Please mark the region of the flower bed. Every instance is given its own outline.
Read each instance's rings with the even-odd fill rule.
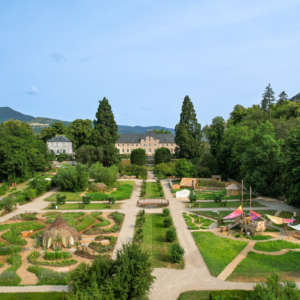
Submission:
[[[69,266],[77,263],[77,261],[73,259],[58,259],[54,258],[55,257],[68,257],[72,256],[70,253],[66,252],[56,252],[45,252],[45,259],[46,259],[47,255],[49,256],[47,257],[53,257],[51,260],[46,260],[45,261],[39,260],[37,259],[40,257],[40,253],[36,251],[34,251],[29,254],[28,259],[29,262],[34,265],[56,266]],[[69,256],[64,253],[67,253],[71,256]]]

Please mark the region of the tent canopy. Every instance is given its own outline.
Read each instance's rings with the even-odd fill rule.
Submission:
[[[287,224],[295,221],[295,219],[287,219],[273,216],[266,214],[266,215],[273,223],[278,224]]]
[[[241,206],[239,207],[233,212],[227,216],[222,219],[229,219],[234,218],[242,214],[243,214],[243,210]]]

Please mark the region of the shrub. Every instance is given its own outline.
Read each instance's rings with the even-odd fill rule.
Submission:
[[[115,197],[113,196],[109,196],[108,198],[109,204],[114,204],[115,202]]]
[[[168,217],[170,214],[170,210],[168,208],[164,208],[163,211],[163,216]]]
[[[29,181],[29,187],[32,189],[37,190],[36,195],[40,195],[47,191],[50,187],[51,185],[52,184],[47,181],[46,180],[37,178],[33,178],[33,180],[31,181]]]
[[[3,272],[1,273],[0,278],[0,286],[14,286],[18,285],[21,281],[21,279],[16,273],[16,272],[21,265],[22,263],[22,259],[20,255],[18,254],[14,254],[10,256],[9,255],[8,262],[12,265]]]
[[[191,191],[189,196],[189,200],[191,204],[192,203],[196,202],[197,198],[197,197],[194,191]]]
[[[167,227],[167,228],[171,226],[172,224],[172,218],[171,217],[167,217],[163,219],[165,220],[163,222],[165,227]]]
[[[0,196],[5,194],[7,190],[8,187],[6,183],[3,183],[0,188]]]
[[[38,281],[37,285],[67,285],[67,281],[68,273],[66,272],[60,272],[62,273],[56,272],[51,270],[36,266],[29,266],[27,270],[33,273],[38,277]]]
[[[22,247],[20,246],[9,247],[5,246],[6,247],[0,247],[0,255],[9,255],[13,253],[16,253],[22,251]]]
[[[61,204],[65,204],[67,196],[64,194],[57,194],[56,197],[56,202],[58,205]]]
[[[175,176],[175,163],[173,162],[168,162],[170,163],[166,163],[156,164],[156,165],[153,169],[153,170],[156,175],[156,177],[162,177],[161,175],[163,175],[163,177],[167,176]]]
[[[63,259],[69,258],[73,256],[68,252],[64,251],[56,251],[54,252],[46,252],[44,253],[44,257],[46,260]]]
[[[174,242],[176,239],[176,232],[175,228],[173,228],[168,230],[167,229],[165,238],[167,242]]]
[[[272,299],[283,300],[287,299],[291,300],[295,300],[299,299],[299,294],[297,290],[297,285],[293,282],[289,281],[285,282],[282,285],[279,281],[279,277],[277,274],[273,274],[267,278],[267,282],[265,283],[257,283],[254,288],[254,292],[250,294],[249,300],[257,300]]]
[[[130,160],[132,165],[137,165],[142,166],[146,164],[146,153],[144,149],[138,148],[140,149],[136,149],[132,150]]]
[[[180,178],[194,178],[196,175],[196,169],[194,165],[190,163],[184,158],[183,159],[179,159],[175,164],[176,176]]]
[[[215,203],[220,203],[222,201],[223,193],[212,193],[212,197],[213,197]]]
[[[171,256],[174,263],[180,263],[182,259],[185,252],[185,250],[178,244],[180,243],[175,243],[171,246],[170,253],[171,251]]]
[[[211,178],[211,174],[212,176],[211,172],[208,167],[202,167],[198,172],[198,176],[204,178]]]
[[[36,193],[36,189],[32,189],[28,188],[28,189],[23,190],[21,197],[25,197],[24,198],[25,201],[29,201],[33,199],[37,196]]]
[[[65,153],[60,153],[57,157],[57,159],[59,162],[63,162],[65,160],[66,156],[66,154]]]
[[[12,211],[15,204],[15,202],[13,198],[9,197],[5,197],[1,202],[0,204],[2,208],[5,212],[10,212]]]
[[[77,149],[76,158],[78,161],[79,162],[83,164],[88,164],[86,165],[90,166],[94,163],[103,161],[103,148],[101,147],[97,147],[90,145],[84,145]]]
[[[91,195],[87,194],[82,196],[82,200],[83,204],[88,205],[91,201],[92,199]]]
[[[52,179],[52,184],[56,186],[58,186],[64,191],[76,192],[84,190],[88,185],[88,181],[89,177],[87,173],[86,172],[86,166],[83,165],[79,163],[74,167],[70,165],[66,165],[65,167],[59,169]]]
[[[108,186],[110,187],[118,178],[119,177],[118,172],[118,168],[115,166],[107,167],[103,167],[103,165],[98,162],[97,162],[90,167],[89,172],[90,177],[95,179],[95,181],[104,183]]]
[[[109,217],[115,220],[115,221],[119,226],[122,222],[124,217],[124,214],[120,213],[116,211],[117,212],[111,212],[113,213],[109,214]]]
[[[27,243],[27,241],[20,236],[20,232],[21,230],[16,226],[12,226],[14,227],[11,227],[9,231],[8,231],[3,234],[2,233],[2,238],[3,238],[12,244],[15,245],[15,244],[20,246],[28,244]]]
[[[155,164],[167,163],[171,161],[171,153],[169,149],[164,147],[160,148],[158,148],[155,153]]]

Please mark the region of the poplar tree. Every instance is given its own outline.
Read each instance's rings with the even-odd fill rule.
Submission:
[[[175,126],[175,143],[179,146],[175,148],[175,153],[178,158],[183,158],[190,159],[196,157],[200,157],[202,148],[202,140],[201,142],[202,135],[201,130],[201,126],[198,122],[192,101],[190,100],[189,96],[185,96],[182,107],[182,111],[180,115],[180,119],[179,123]]]
[[[266,86],[265,91],[262,96],[263,96],[263,98],[261,102],[261,106],[262,110],[268,110],[271,118],[271,103],[272,105],[275,101],[274,92],[272,88],[271,87],[270,82],[267,87]]]
[[[96,118],[93,122],[94,126],[95,127],[91,137],[91,143],[97,147],[101,146],[103,150],[103,161],[104,166],[111,166],[119,161],[118,155],[118,151],[114,145],[118,139],[118,135],[117,133],[118,127],[115,121],[111,106],[105,96],[102,101],[99,101],[99,106],[96,114]]]

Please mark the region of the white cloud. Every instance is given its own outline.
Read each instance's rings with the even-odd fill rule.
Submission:
[[[31,96],[35,96],[39,95],[39,91],[37,87],[33,86],[32,86],[30,90],[25,92],[26,94]]]

